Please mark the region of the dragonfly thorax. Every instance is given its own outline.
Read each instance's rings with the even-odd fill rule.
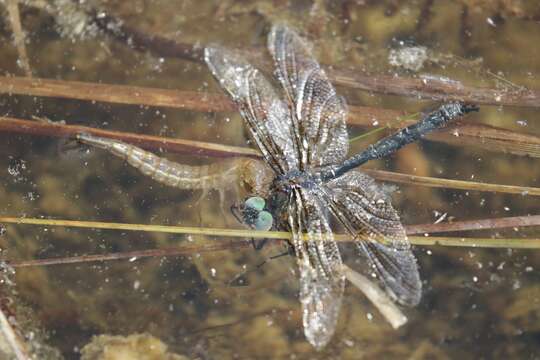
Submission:
[[[320,185],[322,181],[319,174],[306,171],[294,170],[284,174],[276,177],[272,185],[272,190],[288,193],[294,188],[312,189]]]
[[[267,200],[267,207],[273,216],[274,226],[278,229],[283,229],[287,228],[287,213],[288,205],[291,200],[291,193],[296,189],[302,188],[306,190],[315,190],[319,188],[322,182],[321,178],[319,173],[307,171],[293,170],[278,176],[273,181],[270,188],[270,195]]]

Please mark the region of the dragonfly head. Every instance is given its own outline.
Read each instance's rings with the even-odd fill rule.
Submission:
[[[231,207],[231,211],[238,221],[256,230],[267,231],[271,229],[273,225],[273,218],[271,214],[267,209],[265,199],[259,196],[253,196],[247,198],[244,202],[238,205],[236,204]]]

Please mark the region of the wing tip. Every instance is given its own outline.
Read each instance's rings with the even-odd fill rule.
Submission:
[[[274,56],[276,55],[277,51],[276,45],[283,42],[283,39],[290,39],[287,41],[293,41],[302,44],[306,47],[301,37],[296,30],[288,25],[284,22],[277,22],[273,23],[267,39],[267,46],[271,54]]]
[[[316,325],[311,323],[315,319],[304,318],[304,332],[305,336],[308,341],[317,351],[321,351],[330,341],[334,335],[337,318],[335,322],[329,326],[322,326],[319,322],[315,320]]]
[[[221,50],[219,46],[210,45],[205,47],[204,50],[203,58],[205,63],[208,67],[212,74],[216,77],[218,76],[219,72],[218,73],[217,62],[217,54],[221,52],[222,48]]]
[[[404,288],[399,295],[395,294],[391,288],[387,288],[387,292],[392,292],[392,294],[395,298],[398,303],[404,306],[413,307],[417,306],[420,302],[422,297],[422,282],[419,275],[418,267],[416,267],[415,273],[409,281],[405,281],[405,279],[401,279],[399,288]],[[415,271],[413,270],[409,270],[409,275]]]
[[[284,22],[279,21],[274,23],[273,23],[270,31],[269,36],[275,36],[277,33],[282,32],[288,32],[292,31],[290,29]]]
[[[285,31],[286,27],[283,23],[279,22],[275,22],[277,23],[272,24],[272,26],[269,33],[268,32],[267,42],[267,46],[270,52],[274,57],[276,53],[276,40],[280,33],[284,31]]]
[[[411,307],[415,307],[420,303],[422,296],[422,288],[421,286],[411,291],[410,291],[408,295],[399,297],[396,298],[398,303],[404,306]]]
[[[242,56],[226,48],[216,45],[211,45],[204,48],[204,60],[210,71],[214,77],[219,83],[222,89],[224,89],[234,101],[248,96],[248,86],[249,78],[257,77],[259,71],[254,67]]]
[[[311,338],[306,332],[305,336],[309,343],[314,347],[316,351],[321,351],[330,341],[332,337],[332,335],[324,337],[322,336],[324,335],[316,334],[312,334]]]

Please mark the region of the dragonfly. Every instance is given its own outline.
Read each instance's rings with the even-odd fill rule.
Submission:
[[[334,222],[341,224],[350,235],[360,255],[367,259],[371,271],[392,299],[402,305],[413,306],[419,303],[422,289],[417,263],[397,212],[392,206],[390,196],[375,180],[355,168],[368,161],[385,157],[426,134],[469,112],[478,110],[475,105],[458,102],[444,104],[417,123],[377,142],[358,154],[348,158],[348,136],[346,126],[347,107],[344,99],[338,95],[325,73],[313,56],[307,43],[293,30],[282,24],[275,24],[268,35],[268,48],[275,67],[275,77],[282,89],[283,96],[279,96],[274,87],[259,70],[237,53],[219,45],[205,47],[204,59],[214,77],[236,105],[249,131],[252,140],[262,154],[262,160],[251,158],[232,158],[208,165],[195,166],[176,163],[124,142],[83,133],[76,136],[79,142],[103,149],[125,160],[144,174],[163,184],[182,189],[202,191],[201,199],[211,190],[218,190],[223,208],[225,190],[234,190],[237,197],[245,199],[230,208],[243,224],[255,230],[284,230],[292,233],[291,249],[298,263],[303,325],[306,338],[318,350],[324,348],[334,333],[344,292],[345,278],[340,251],[334,237]]]
[[[451,120],[478,109],[475,105],[458,102],[445,104],[418,122],[368,147],[365,151],[348,158],[348,136],[346,126],[347,108],[345,100],[337,94],[327,76],[312,54],[309,46],[295,31],[282,24],[275,24],[268,35],[267,46],[273,62],[275,80],[281,85],[282,97],[260,70],[236,53],[220,46],[205,47],[205,60],[215,78],[236,105],[249,130],[250,136],[262,154],[264,160],[273,171],[273,178],[263,192],[247,198],[243,208],[243,221],[254,229],[272,223],[276,229],[292,232],[292,245],[299,269],[300,297],[305,337],[317,349],[322,349],[330,340],[335,330],[344,291],[345,277],[339,248],[334,238],[332,221],[337,220],[350,235],[360,254],[368,260],[372,272],[379,280],[392,299],[403,305],[414,306],[420,302],[422,285],[416,260],[397,212],[392,206],[389,195],[370,177],[354,168],[368,161],[387,156],[431,131],[444,126]],[[257,214],[272,214],[272,221],[262,221]]]

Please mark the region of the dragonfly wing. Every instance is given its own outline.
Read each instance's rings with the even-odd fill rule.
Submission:
[[[381,282],[390,296],[403,305],[415,306],[421,299],[421,283],[417,263],[398,214],[392,206],[389,197],[371,177],[359,171],[350,171],[344,175],[327,183],[326,188],[330,210],[354,237],[358,249],[368,260],[373,273]]]
[[[321,166],[339,163],[344,160],[348,150],[348,137],[346,127],[347,108],[344,99],[338,96],[334,88],[312,54],[308,46],[300,36],[285,26],[278,24],[273,27],[268,38],[268,47],[274,61],[276,77],[281,84],[291,107],[291,112],[294,144],[300,161],[300,170],[304,170],[309,166]]]
[[[210,46],[205,49],[205,61],[214,76],[222,87],[236,104],[249,130],[252,137],[262,153],[267,163],[278,173],[283,174],[289,170],[297,168],[297,160],[292,141],[292,124],[288,107],[278,96],[271,85],[261,72],[239,55],[227,49],[217,46]]]
[[[303,323],[305,335],[309,342],[315,347],[319,349],[325,346],[331,338],[334,332],[342,299],[345,279],[343,274],[341,257],[330,226],[326,208],[319,197],[302,189],[293,189],[290,195],[288,214],[288,221],[293,237],[293,243],[299,268],[300,296],[302,307]],[[307,239],[302,238],[307,232]]]

